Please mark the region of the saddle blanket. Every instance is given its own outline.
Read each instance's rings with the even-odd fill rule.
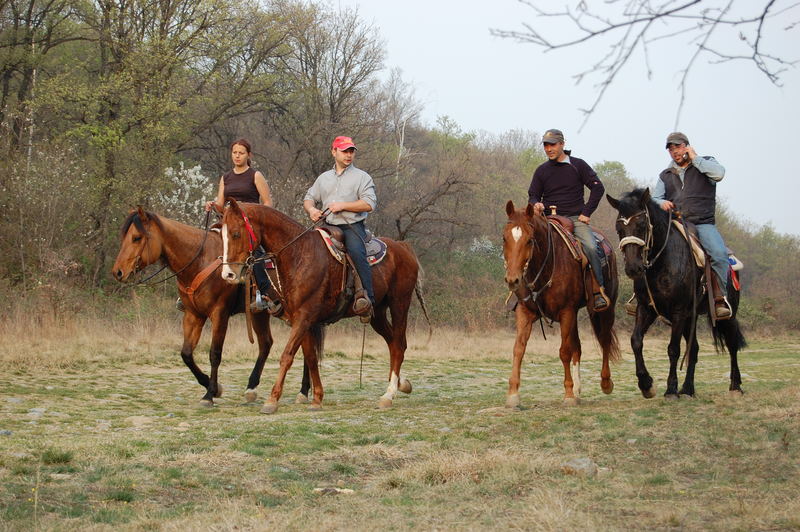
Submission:
[[[368,262],[371,267],[376,265],[384,259],[387,253],[387,246],[385,242],[376,237],[372,237],[365,244]],[[345,260],[345,254],[338,248],[337,244],[332,238],[329,232],[323,228],[316,228],[332,256],[339,262],[344,264]]]

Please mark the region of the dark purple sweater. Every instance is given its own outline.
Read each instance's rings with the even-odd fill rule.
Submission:
[[[582,159],[570,156],[567,162],[555,162],[549,160],[542,164],[535,170],[529,189],[529,202],[533,204],[539,202],[543,203],[547,214],[551,205],[557,205],[557,214],[565,216],[576,216],[583,214],[590,217],[597,207],[604,193],[604,187],[594,170]],[[584,203],[584,186],[590,190],[590,195],[588,201]]]

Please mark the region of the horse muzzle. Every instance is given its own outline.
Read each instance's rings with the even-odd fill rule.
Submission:
[[[222,279],[231,284],[240,284],[244,282],[244,276],[243,274],[244,266],[240,267],[237,271],[232,268],[227,264],[223,266],[221,274]]]
[[[626,264],[625,268],[625,272],[628,277],[633,280],[638,279],[642,277],[645,271],[644,265],[640,263],[632,264],[633,265]]]

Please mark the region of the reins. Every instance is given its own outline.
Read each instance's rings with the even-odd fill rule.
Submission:
[[[547,230],[547,250],[544,258],[537,272],[532,281],[524,283],[529,293],[527,296],[519,299],[523,303],[531,299],[535,305],[540,315],[540,326],[544,338],[546,341],[546,335],[543,321],[546,316],[539,301],[539,295],[552,284],[552,278],[553,270],[551,270],[551,275],[549,280],[538,290],[534,290],[535,286],[543,272],[551,255],[554,256],[553,251],[554,245],[552,237],[552,229],[549,221],[545,216],[545,222]],[[532,245],[530,254],[523,268],[523,277],[527,271],[529,264],[533,257],[535,245]],[[535,230],[531,223],[531,227],[535,234]],[[534,238],[534,244],[537,244]],[[552,319],[550,324],[552,325]]]
[[[137,281],[133,286],[138,286],[142,285],[147,286],[155,286],[177,276],[185,270],[199,257],[203,250],[209,232],[208,227],[210,215],[210,211],[206,212],[204,227],[204,236],[199,248],[193,257],[188,263],[178,270],[160,280],[148,284],[144,284],[167,268],[169,264],[165,264],[154,273],[144,279]],[[141,254],[137,259],[137,263],[141,256]]]

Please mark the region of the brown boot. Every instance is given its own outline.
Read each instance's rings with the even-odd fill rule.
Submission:
[[[627,314],[631,316],[635,316],[637,312],[638,302],[634,293],[629,300],[625,304],[625,309]]]
[[[356,294],[352,308],[354,314],[358,315],[363,323],[369,323],[372,316],[372,304],[365,290]]]
[[[607,296],[604,291],[604,287],[599,287],[599,292],[595,292],[593,295],[593,307],[595,311],[603,311],[609,308],[609,300]]]
[[[714,299],[714,311],[716,320],[723,320],[728,319],[732,316],[732,312],[730,306],[722,293],[722,291],[716,274],[712,273],[711,276],[711,286]]]

